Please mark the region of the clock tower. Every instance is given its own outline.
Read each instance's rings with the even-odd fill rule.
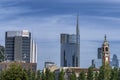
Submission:
[[[103,44],[102,45],[102,65],[110,65],[110,57],[109,44],[106,38],[106,35],[105,35]]]

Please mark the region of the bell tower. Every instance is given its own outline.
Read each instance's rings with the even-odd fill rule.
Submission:
[[[105,34],[104,41],[102,47],[102,65],[110,65],[110,57],[109,44],[107,40],[107,38]]]

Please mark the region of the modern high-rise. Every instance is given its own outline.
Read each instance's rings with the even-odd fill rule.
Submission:
[[[77,23],[76,30],[76,34],[61,34],[61,66],[64,67],[79,67],[80,65],[80,41],[79,26],[79,20],[77,15]]]
[[[98,59],[102,59],[102,48],[98,48],[98,53],[97,57]]]
[[[5,60],[7,61],[11,61],[24,62],[31,63],[35,63],[37,62],[37,58],[36,55],[37,57],[37,52],[36,52],[37,50],[36,45],[32,38],[31,34],[28,30],[25,30],[21,31],[7,31],[5,35]]]
[[[111,66],[114,67],[119,68],[119,61],[116,54],[114,54],[112,59]]]

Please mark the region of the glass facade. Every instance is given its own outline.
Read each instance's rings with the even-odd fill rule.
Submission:
[[[78,56],[77,51],[78,47],[76,46],[77,44],[76,35],[62,34],[61,35],[61,66],[64,67],[79,67],[79,63],[80,61],[79,60],[80,56]]]

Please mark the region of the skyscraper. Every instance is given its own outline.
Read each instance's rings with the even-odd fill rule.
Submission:
[[[97,57],[98,59],[102,59],[102,48],[98,48],[98,53]]]
[[[36,45],[32,39],[31,37],[31,33],[27,30],[22,30],[24,31],[7,31],[5,37],[5,56],[7,61],[13,61],[22,62],[35,63],[37,62],[36,55],[37,57],[36,50]]]
[[[79,26],[79,20],[77,15],[77,21],[76,30],[76,34],[61,34],[61,66],[64,67],[79,67],[80,65],[80,41]]]
[[[119,68],[119,61],[116,54],[114,54],[112,59],[111,66],[114,67]]]

